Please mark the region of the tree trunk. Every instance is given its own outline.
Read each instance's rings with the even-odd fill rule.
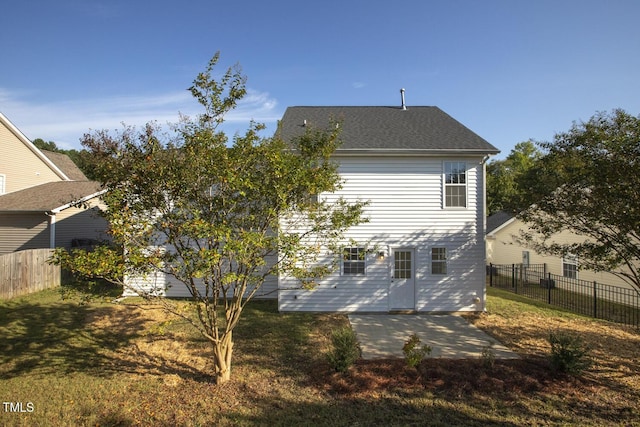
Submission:
[[[214,346],[215,381],[218,385],[226,383],[230,380],[231,368],[231,362],[233,347],[232,332],[228,331]]]

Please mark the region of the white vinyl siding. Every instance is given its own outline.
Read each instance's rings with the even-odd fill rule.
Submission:
[[[192,296],[187,286],[172,276],[159,271],[144,276],[138,275],[128,275],[125,279],[126,286],[123,293],[124,296],[137,296],[136,289],[149,293],[153,293],[172,298],[191,298]],[[275,299],[277,296],[277,285],[278,281],[277,277],[273,275],[269,275],[253,298],[260,299]],[[276,262],[277,257],[274,255],[266,258],[267,264],[266,268],[268,268]],[[204,296],[205,290],[204,285],[201,284],[199,290]]]
[[[458,161],[465,164],[466,209],[443,210],[443,168],[446,158],[425,156],[345,157],[335,158],[340,164],[339,171],[344,181],[342,190],[335,194],[321,194],[319,198],[331,201],[343,196],[348,200],[370,201],[364,212],[369,221],[351,229],[346,238],[376,249],[366,256],[366,276],[345,276],[339,271],[322,280],[312,292],[300,288],[300,284],[292,278],[281,276],[279,280],[279,307],[281,311],[358,311],[385,312],[389,310],[388,295],[393,258],[389,255],[392,247],[415,247],[415,261],[416,311],[454,311],[477,310],[478,306],[473,304],[472,294],[483,297],[485,280],[485,255],[483,222],[484,210],[482,157],[463,157]],[[431,275],[431,247],[447,248],[447,275]],[[379,251],[385,252],[385,257],[376,256]]]
[[[362,251],[362,261],[349,258],[349,271],[358,271],[356,265],[364,265],[366,274],[344,274],[344,254],[325,252],[323,261],[330,265],[339,261],[335,272],[322,280],[314,290],[303,289],[300,282],[289,276],[270,277],[261,294],[267,297],[278,297],[279,311],[386,312],[390,311],[389,290],[394,262],[393,248],[412,248],[414,256],[411,275],[415,285],[415,311],[426,312],[474,311],[483,309],[485,288],[484,206],[483,156],[468,156],[455,159],[433,156],[345,156],[334,158],[340,164],[339,171],[344,181],[341,189],[335,194],[321,193],[318,198],[332,202],[343,196],[348,201],[369,201],[363,214],[369,221],[349,230],[345,236],[344,247],[375,248]],[[445,161],[464,164],[465,208],[443,210],[445,187],[443,180]],[[138,281],[143,286],[159,286],[166,289],[166,296],[188,296],[186,287],[163,275],[146,281],[129,277],[132,282]],[[432,248],[446,248],[446,274],[432,274]],[[475,303],[479,296],[481,303]]]

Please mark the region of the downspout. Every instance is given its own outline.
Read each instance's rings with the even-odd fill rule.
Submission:
[[[482,167],[483,185],[482,220],[482,224],[481,237],[484,249],[483,254],[484,266],[486,266],[487,259],[486,254],[486,222],[487,212],[486,175],[486,164],[491,155],[486,154],[483,159],[481,163]],[[484,312],[486,311],[486,301],[487,295],[486,286],[482,285],[483,290],[481,311]]]
[[[50,243],[49,246],[51,249],[55,249],[56,245],[56,214],[51,212],[45,212],[45,213],[49,218]]]
[[[483,215],[483,234],[486,229],[487,204],[486,191],[486,163],[490,157],[490,155],[485,155],[481,162],[483,174],[483,210],[484,208]]]

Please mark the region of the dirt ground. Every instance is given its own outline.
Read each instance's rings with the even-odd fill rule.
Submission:
[[[287,366],[278,368],[278,362],[264,370],[254,370],[259,355],[237,354],[240,367],[235,372],[234,381],[214,393],[221,402],[233,399],[236,405],[251,405],[244,397],[248,389],[253,394],[269,396],[276,390],[280,393],[292,393],[291,399],[373,400],[388,397],[390,393],[409,396],[429,394],[449,401],[463,401],[467,404],[482,405],[486,402],[512,402],[513,406],[524,405],[519,411],[526,414],[537,409],[542,402],[570,401],[571,407],[586,414],[595,411],[604,419],[618,422],[631,414],[637,414],[640,400],[640,369],[637,362],[640,348],[640,332],[632,328],[571,316],[555,316],[530,311],[499,314],[486,313],[466,316],[468,320],[523,356],[516,360],[497,360],[492,365],[485,359],[456,360],[438,359],[425,359],[418,369],[409,368],[403,359],[359,361],[345,374],[334,372],[322,357],[289,361]],[[87,321],[94,328],[126,329],[128,325],[122,319],[137,318],[144,331],[124,347],[119,347],[113,355],[113,369],[133,375],[154,375],[160,377],[164,386],[183,388],[194,378],[211,371],[206,342],[193,339],[194,335],[186,329],[171,327],[171,322],[162,311],[123,305],[114,310],[95,311]],[[548,336],[552,332],[567,332],[579,335],[588,347],[593,363],[589,370],[578,376],[559,375],[550,368]],[[327,350],[329,332],[343,321],[340,315],[323,315],[316,330],[311,333],[312,346],[320,354]],[[273,375],[273,369],[284,369],[296,372],[291,378]],[[305,387],[300,387],[300,377],[304,377]],[[529,401],[534,409],[526,408]]]

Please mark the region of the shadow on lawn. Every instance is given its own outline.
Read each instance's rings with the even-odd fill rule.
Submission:
[[[26,303],[20,300],[3,304],[0,308],[0,379],[6,379],[26,374],[47,375],[63,375],[81,371],[101,378],[124,372],[138,373],[151,370],[163,373],[170,373],[193,378],[202,377],[202,373],[189,366],[139,351],[133,343],[144,331],[147,320],[136,310],[119,308],[115,306],[102,306],[98,307],[70,302],[57,302],[53,304]],[[102,327],[94,324],[95,317],[111,316],[112,321]],[[130,347],[136,351],[126,351]]]
[[[329,331],[335,319],[330,315],[303,313],[278,313],[276,301],[255,300],[246,306],[243,312],[243,318],[234,332],[235,349],[234,354],[234,362],[237,367],[250,367],[251,369],[272,370],[281,375],[300,381],[304,381],[304,377],[311,362],[323,357],[323,349],[314,339],[314,334],[317,330],[319,323],[324,323],[325,328]]]
[[[479,414],[471,414],[464,410],[455,408],[445,402],[433,404],[414,404],[398,398],[332,400],[312,402],[295,402],[260,398],[253,402],[255,406],[249,411],[232,409],[215,414],[207,413],[181,415],[177,420],[171,418],[164,420],[153,419],[141,421],[134,416],[120,412],[114,412],[101,415],[95,422],[99,425],[134,425],[147,422],[151,424],[171,426],[176,421],[186,425],[216,425],[313,426],[325,426],[390,425],[441,426],[462,425],[470,427],[477,426],[513,426],[513,423],[493,422]]]

